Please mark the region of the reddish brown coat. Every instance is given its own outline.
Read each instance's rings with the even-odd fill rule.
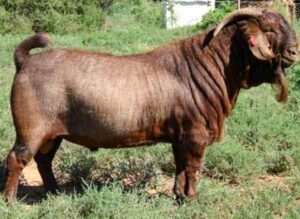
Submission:
[[[242,10],[234,13],[224,20],[215,32],[211,30],[190,38],[168,44],[145,54],[126,56],[119,56],[69,49],[50,49],[36,55],[29,55],[30,49],[45,46],[49,41],[49,36],[45,34],[38,34],[26,40],[16,49],[15,58],[17,72],[12,89],[11,102],[13,116],[17,134],[16,144],[8,155],[4,198],[9,201],[15,199],[17,188],[17,178],[24,167],[33,156],[36,161],[47,191],[55,192],[58,188],[51,167],[51,162],[62,139],[83,145],[93,150],[100,147],[113,148],[136,146],[161,142],[167,142],[172,144],[176,165],[176,179],[174,190],[179,197],[187,196],[192,197],[196,195],[195,184],[195,172],[199,169],[206,146],[222,138],[224,120],[234,107],[240,89],[256,86],[262,83],[278,83],[282,90],[279,100],[286,100],[287,94],[284,73],[284,69],[295,61],[294,49],[297,45],[295,33],[279,13],[268,11],[251,12]],[[271,28],[275,35],[265,28]]]

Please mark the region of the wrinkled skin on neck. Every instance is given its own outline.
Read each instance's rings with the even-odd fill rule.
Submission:
[[[215,133],[219,133],[217,139],[221,138],[224,119],[234,107],[240,89],[248,89],[259,85],[263,83],[268,83],[277,88],[279,91],[276,97],[279,102],[283,102],[287,100],[288,94],[287,85],[285,77],[285,69],[295,62],[296,50],[298,46],[295,33],[281,15],[268,12],[266,12],[261,19],[261,23],[252,19],[244,21],[242,25],[239,21],[227,26],[215,37],[212,36],[213,30],[201,35],[194,37],[190,40],[183,41],[184,45],[182,50],[184,55],[187,59],[190,74],[192,75],[191,79],[198,89],[191,90],[193,94],[196,90],[208,98],[201,98],[201,101],[195,101],[195,105],[198,105],[199,111],[203,116]],[[242,32],[245,29],[240,26],[254,22],[266,35],[275,57],[268,60],[260,60],[252,54],[249,44],[245,39]],[[218,116],[214,118],[207,116],[207,108],[212,108]],[[214,96],[212,99],[211,90],[213,91]],[[206,101],[206,106],[201,108]]]

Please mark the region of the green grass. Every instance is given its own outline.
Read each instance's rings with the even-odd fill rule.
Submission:
[[[171,190],[174,174],[174,164],[170,145],[159,144],[153,147],[146,147],[114,150],[102,149],[93,153],[81,147],[64,142],[54,161],[55,172],[60,176],[59,183],[70,183],[76,186],[75,191],[45,198],[29,203],[27,197],[7,207],[0,198],[0,218],[164,218],[271,218],[275,217],[300,218],[300,180],[299,176],[300,160],[300,65],[296,65],[288,71],[290,90],[290,96],[287,104],[277,104],[274,91],[267,85],[241,92],[236,106],[226,123],[226,132],[224,140],[207,148],[204,170],[197,185],[199,196],[193,201],[186,200],[179,206],[168,192],[161,191],[161,187]],[[52,47],[72,47],[109,52],[115,54],[131,54],[146,51],[167,42],[195,34],[195,27],[172,30],[166,30],[149,25],[137,24],[135,20],[127,14],[120,13],[111,17],[106,31],[102,32],[59,35],[53,35]],[[14,142],[15,134],[10,112],[9,95],[15,71],[12,59],[14,48],[26,35],[2,35],[0,39],[0,159],[0,169],[6,156]],[[158,191],[154,196],[149,193],[150,189]]]

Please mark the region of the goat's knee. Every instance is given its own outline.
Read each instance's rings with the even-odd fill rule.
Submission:
[[[7,202],[15,201],[16,199],[17,190],[18,186],[18,179],[24,167],[25,167],[32,157],[31,153],[26,149],[22,148],[21,150],[17,150],[15,146],[14,149],[10,151],[7,157],[6,163],[4,191],[4,200]]]

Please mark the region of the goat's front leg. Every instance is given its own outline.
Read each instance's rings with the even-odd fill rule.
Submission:
[[[204,156],[204,152],[206,144],[205,138],[203,139],[202,135],[196,135],[196,137],[193,133],[190,137],[180,144],[172,144],[176,167],[176,174],[174,188],[174,192],[178,198],[188,197],[192,198],[198,195],[197,194],[195,185],[196,181],[196,173],[201,169],[202,163],[202,159]]]
[[[195,185],[196,183],[196,175],[197,171],[200,171],[202,166],[202,159],[204,156],[204,150],[206,145],[203,145],[195,143],[191,143],[187,148],[186,153],[186,164],[185,173],[186,177],[185,194],[187,197],[192,198],[197,196],[197,193]]]

